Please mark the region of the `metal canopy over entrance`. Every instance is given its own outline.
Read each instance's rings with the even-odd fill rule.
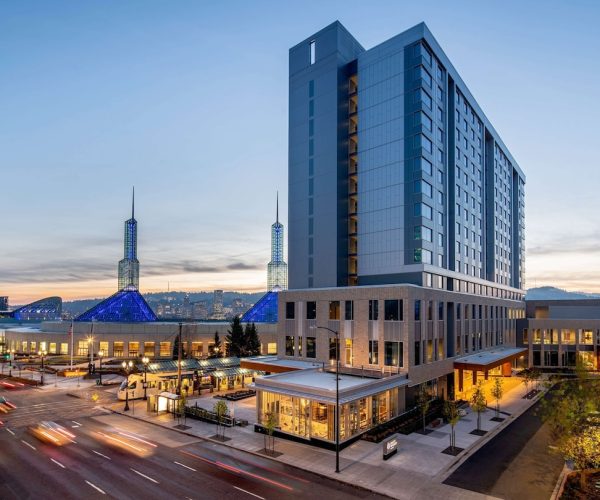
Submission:
[[[478,372],[482,372],[486,381],[490,371],[496,369],[501,368],[501,375],[506,377],[511,376],[512,370],[512,364],[514,360],[519,358],[527,352],[526,348],[499,347],[491,350],[480,352],[458,358],[454,360],[454,368],[457,373],[458,392],[463,392],[464,388],[464,372],[467,371],[472,374],[472,386],[477,385],[477,380]]]

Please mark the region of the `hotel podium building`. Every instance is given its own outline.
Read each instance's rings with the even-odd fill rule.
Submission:
[[[334,422],[331,392],[334,388],[327,366],[333,367],[337,331],[341,363],[346,381],[340,413],[340,432],[346,440],[405,411],[413,403],[415,391],[424,383],[433,397],[464,397],[478,379],[507,375],[523,358],[525,349],[516,347],[516,319],[524,317],[524,173],[425,24],[420,24],[372,48],[367,50],[337,21],[289,49],[289,289],[279,296],[278,353],[284,359],[322,364],[309,377],[293,372],[266,377],[257,381],[259,421],[270,411],[279,415],[281,432],[307,438],[331,441],[331,432],[324,433],[320,425]],[[357,387],[350,382],[355,377],[363,377]]]

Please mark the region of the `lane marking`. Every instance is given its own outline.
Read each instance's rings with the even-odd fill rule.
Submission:
[[[76,421],[72,420],[73,423],[79,426],[83,425],[82,424]]]
[[[137,474],[155,483],[155,484],[159,484],[160,483],[156,480],[136,470],[132,468],[129,469],[131,470]]]
[[[94,453],[108,460],[111,460],[111,458],[95,450],[92,450]]]
[[[263,497],[246,490],[236,486],[232,486],[236,489],[252,496],[259,499],[264,500],[266,499]]]
[[[6,432],[7,431],[12,435],[14,436],[15,434],[13,431],[8,428],[6,428]]]
[[[101,489],[92,483],[87,480],[84,481],[88,484],[88,485],[92,487],[99,492],[104,495],[106,495],[106,493]]]
[[[184,464],[180,463],[176,461],[174,461],[174,463],[183,467],[192,471],[196,472],[197,470]]]
[[[36,450],[36,448],[34,446],[27,442],[23,440],[21,440],[22,443],[34,450]]]
[[[66,468],[63,464],[52,458],[51,457],[51,461],[58,465],[59,466],[64,469]]]

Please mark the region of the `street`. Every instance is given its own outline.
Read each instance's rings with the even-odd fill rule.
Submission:
[[[102,497],[158,499],[163,498],[256,498],[263,499],[296,498],[317,495],[333,499],[353,497],[362,498],[379,498],[373,494],[260,457],[123,416],[108,413],[92,400],[71,397],[62,391],[47,392],[27,387],[16,391],[0,390],[0,394],[17,405],[17,409],[0,418],[6,424],[0,430],[0,489],[3,499],[38,498],[41,493],[63,498],[98,498]],[[54,420],[74,434],[74,442],[59,447],[39,441],[26,428],[43,420]],[[145,458],[111,446],[101,436],[112,433],[128,436],[152,446],[153,453]],[[98,393],[100,400],[114,399],[114,395],[90,388],[89,394]]]
[[[547,500],[551,495],[563,465],[561,457],[551,454],[548,448],[550,440],[549,431],[537,414],[540,403],[538,402],[473,454],[452,474],[443,483],[505,499],[515,499]]]

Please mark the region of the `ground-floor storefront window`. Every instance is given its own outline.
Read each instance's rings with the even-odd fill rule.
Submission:
[[[335,442],[335,404],[313,400],[265,391],[258,391],[258,421],[265,426],[269,414],[273,413],[276,418],[277,426],[281,431],[304,438],[313,438]],[[340,440],[344,441],[375,426],[387,421],[398,415],[398,388],[393,388],[383,392],[346,403],[340,405],[340,417],[339,424]]]

